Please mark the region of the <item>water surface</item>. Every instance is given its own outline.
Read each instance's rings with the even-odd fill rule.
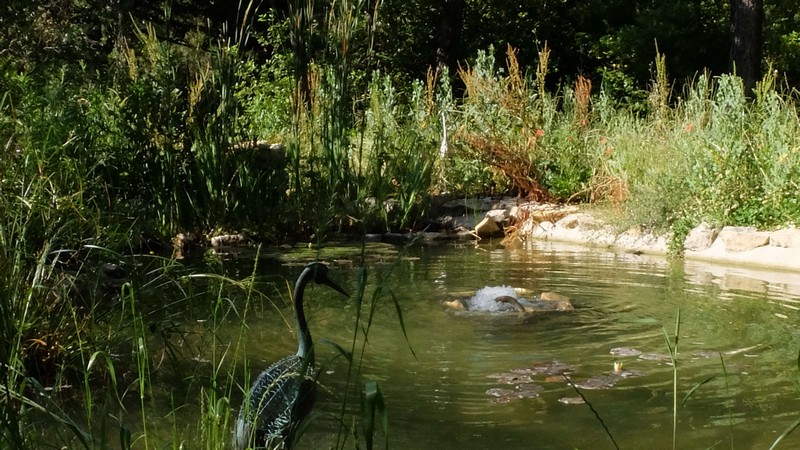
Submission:
[[[674,341],[677,316],[680,312],[680,338],[678,346],[678,448],[731,448],[731,435],[737,448],[767,448],[800,414],[797,383],[799,337],[800,275],[757,271],[689,262],[670,262],[663,258],[541,242],[522,251],[495,246],[452,245],[420,248],[401,253],[389,251],[367,260],[367,301],[378,284],[391,291],[402,308],[408,343],[403,335],[392,300],[385,294],[376,312],[363,360],[363,380],[378,381],[387,403],[391,449],[573,449],[615,448],[595,414],[587,404],[566,404],[558,400],[580,398],[563,376],[580,385],[597,376],[612,377],[614,385],[606,389],[580,389],[621,448],[672,448],[673,372],[663,331]],[[353,335],[354,302],[320,286],[309,291],[307,309],[316,343],[323,387],[317,406],[318,416],[303,439],[302,448],[328,449],[335,441],[347,367],[332,346],[321,343],[325,338],[348,348]],[[572,299],[575,312],[540,315],[456,313],[442,305],[448,299],[468,297],[485,286],[508,286],[535,291],[555,291]],[[297,349],[292,329],[277,314],[262,314],[250,322],[248,354],[253,370]],[[333,258],[331,276],[351,292],[355,290],[358,261],[356,254]],[[285,278],[294,278],[300,267],[286,264],[267,268],[277,281],[275,290],[286,292]],[[623,378],[610,376],[616,361],[637,377]],[[552,374],[539,373],[548,364],[567,368]],[[785,441],[784,449],[800,445],[800,434]],[[710,378],[682,404],[683,398],[694,387]],[[292,312],[288,306],[280,311],[289,319]],[[529,378],[503,377],[510,373]]]

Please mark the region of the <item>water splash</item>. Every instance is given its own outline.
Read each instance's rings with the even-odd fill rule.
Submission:
[[[474,296],[467,300],[468,311],[478,311],[497,312],[514,310],[513,306],[506,303],[498,302],[495,299],[499,297],[506,296],[517,298],[517,293],[513,287],[505,286],[487,286],[477,291]]]

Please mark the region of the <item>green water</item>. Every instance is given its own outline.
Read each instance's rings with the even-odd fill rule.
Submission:
[[[491,376],[556,361],[573,367],[567,374],[575,384],[612,371],[615,360],[642,376],[618,380],[611,389],[581,390],[621,448],[672,448],[673,369],[668,360],[663,329],[672,337],[678,310],[681,318],[678,358],[678,448],[731,448],[731,438],[736,448],[767,448],[800,414],[798,375],[800,276],[721,267],[563,245],[539,244],[520,251],[494,246],[452,245],[414,249],[402,255],[387,250],[367,259],[368,298],[381,278],[400,303],[413,355],[399,325],[393,303],[384,295],[369,333],[362,379],[379,381],[388,408],[390,449],[579,449],[615,448],[600,422],[587,404],[563,404],[558,399],[578,396],[562,377],[533,374],[533,382],[542,388],[539,397],[501,402],[486,393],[491,389],[517,389]],[[347,367],[332,346],[320,343],[325,338],[348,348],[353,334],[354,302],[320,286],[307,293],[307,310],[315,340],[323,388],[316,407],[317,417],[303,437],[302,448],[326,449],[335,443]],[[526,317],[515,314],[469,314],[449,312],[442,301],[470,295],[482,287],[503,285],[540,291],[555,291],[572,298],[575,312]],[[280,316],[266,309],[249,320],[248,356],[254,376],[270,362],[297,349],[294,334]],[[351,292],[355,290],[356,256],[334,256],[330,275]],[[286,292],[286,279],[293,279],[300,269],[293,265],[265,267],[277,282],[276,290]],[[659,359],[614,356],[609,351],[620,346],[663,357]],[[781,448],[800,447],[800,434],[790,436]],[[684,396],[697,384],[717,376],[699,388],[681,405]],[[290,307],[280,309],[286,319],[291,317]]]

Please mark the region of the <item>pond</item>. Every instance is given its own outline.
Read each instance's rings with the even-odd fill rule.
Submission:
[[[368,298],[379,283],[394,295],[402,309],[407,341],[390,296],[383,294],[373,321],[363,359],[362,379],[378,381],[388,409],[390,448],[527,449],[615,448],[609,433],[620,448],[671,448],[673,428],[673,369],[664,333],[673,344],[677,315],[681,315],[677,360],[677,448],[736,448],[766,448],[800,416],[798,373],[800,274],[763,272],[583,247],[541,242],[521,250],[509,250],[499,246],[449,245],[416,248],[399,252],[380,246],[381,252],[367,250]],[[326,449],[335,443],[347,365],[327,339],[349,349],[354,327],[354,301],[323,287],[308,288],[307,312],[315,341],[323,388],[315,410],[318,415],[302,439],[301,449]],[[442,302],[468,297],[485,286],[509,286],[537,292],[554,291],[571,298],[575,311],[541,314],[452,312]],[[270,362],[296,350],[296,340],[290,325],[291,308],[285,307],[280,315],[266,313],[251,317],[247,352],[254,376]],[[355,291],[357,267],[355,256],[332,258],[331,276],[349,292]],[[286,279],[292,280],[300,270],[298,265],[284,264],[263,269],[275,274],[276,290],[286,292]],[[781,447],[800,446],[800,435],[790,435]],[[621,363],[621,371],[614,375],[614,362]],[[231,335],[237,334],[238,324],[231,323]]]

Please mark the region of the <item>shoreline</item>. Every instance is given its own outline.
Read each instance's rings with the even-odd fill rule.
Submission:
[[[691,231],[684,244],[683,258],[687,260],[727,264],[745,267],[795,272],[800,272],[800,229],[786,228],[770,232],[760,231],[750,227],[726,227],[719,229],[714,229],[702,224]],[[660,236],[643,232],[635,227],[620,233],[587,212],[574,212],[566,215],[555,222],[547,221],[537,222],[534,217],[525,220],[519,230],[523,238],[548,241],[572,243],[596,247],[602,247],[637,254],[669,255],[668,236]]]
[[[554,241],[606,248],[637,254],[670,255],[670,234],[658,235],[648,232],[638,225],[623,231],[600,218],[605,216],[602,210],[592,210],[573,205],[526,202],[510,197],[486,197],[450,201],[439,205],[437,222],[446,228],[465,234],[464,239],[502,237],[504,246],[519,246],[529,240]],[[771,231],[759,230],[754,227],[714,227],[703,222],[690,231],[684,241],[682,258],[689,261],[701,261],[781,271],[800,272],[800,228],[789,227]]]

